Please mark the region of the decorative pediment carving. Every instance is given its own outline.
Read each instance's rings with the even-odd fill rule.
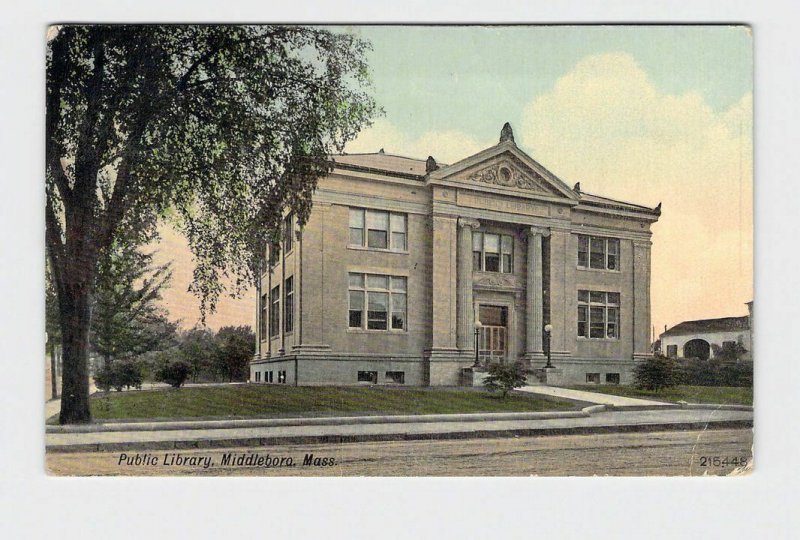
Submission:
[[[524,172],[517,168],[507,163],[498,163],[476,171],[467,176],[467,180],[476,183],[492,184],[505,187],[510,187],[547,194],[551,192],[545,187],[546,181],[539,174],[531,170]]]
[[[474,286],[489,289],[516,289],[521,287],[521,284],[515,275],[508,274],[486,273],[475,273],[473,279]]]

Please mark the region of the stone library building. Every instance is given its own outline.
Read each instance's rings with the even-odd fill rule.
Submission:
[[[384,153],[332,155],[333,170],[317,184],[309,222],[299,231],[291,213],[285,217],[280,253],[261,276],[257,314],[257,348],[250,365],[250,382],[299,385],[340,385],[381,384],[423,386],[476,385],[488,362],[523,362],[530,370],[529,380],[557,384],[630,384],[634,365],[650,356],[651,317],[650,312],[651,228],[662,210],[598,196],[569,186],[516,146],[510,125],[504,125],[497,145],[449,165]]]

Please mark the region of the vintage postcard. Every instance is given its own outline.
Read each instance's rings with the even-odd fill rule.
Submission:
[[[48,28],[46,71],[46,468],[52,475],[455,476],[736,476],[753,469],[753,36],[747,25],[482,26],[122,25],[62,24]]]

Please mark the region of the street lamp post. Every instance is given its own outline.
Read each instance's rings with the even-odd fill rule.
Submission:
[[[545,337],[545,344],[546,348],[547,362],[544,368],[554,368],[551,362],[551,337],[552,325],[547,323],[544,327]]]
[[[479,354],[479,334],[482,327],[482,323],[478,320],[476,320],[474,325],[475,327],[474,333],[475,337],[475,358],[474,367],[480,367]]]

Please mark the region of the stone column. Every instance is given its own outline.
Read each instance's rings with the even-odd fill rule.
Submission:
[[[480,226],[478,221],[465,218],[458,218],[457,274],[457,307],[458,311],[457,326],[457,348],[462,351],[474,351],[473,337],[474,323],[472,248],[472,240],[473,230]]]
[[[542,238],[549,235],[549,229],[538,227],[531,227],[527,232],[528,239],[527,254],[527,281],[526,286],[527,308],[526,339],[526,357],[543,357],[543,341],[542,337],[543,327],[543,286],[542,275],[543,271],[542,262]]]
[[[651,318],[650,309],[650,262],[651,242],[647,240],[633,240],[633,259],[632,263],[633,277],[633,312],[632,317],[633,359],[644,359],[652,356],[650,349]]]

